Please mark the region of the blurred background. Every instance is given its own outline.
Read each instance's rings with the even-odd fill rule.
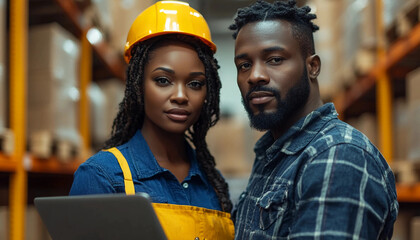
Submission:
[[[137,15],[156,1],[152,0],[0,0],[0,239],[50,239],[33,205],[33,197],[67,195],[71,185],[74,172],[81,163],[98,150],[109,136],[112,123],[123,95],[126,65],[122,55],[128,30]],[[420,82],[420,0],[299,0],[298,5],[309,5],[318,17],[315,21],[321,28],[315,33],[316,49],[322,60],[322,70],[319,80],[323,101],[334,103],[342,119],[366,134],[381,151],[391,166],[396,176],[400,212],[395,228],[394,239],[420,239]],[[236,69],[233,63],[234,41],[228,28],[238,8],[247,6],[255,1],[243,0],[192,0],[187,2],[205,17],[212,32],[212,37],[218,48],[216,55],[221,67],[219,71],[223,86],[221,93],[221,120],[210,131],[207,137],[209,147],[217,162],[217,166],[229,183],[233,203],[246,186],[254,158],[253,146],[262,133],[250,129],[236,82]]]

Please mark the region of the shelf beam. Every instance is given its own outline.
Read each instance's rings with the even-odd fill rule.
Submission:
[[[10,62],[10,125],[16,139],[14,151],[12,157],[17,164],[16,169],[11,175],[10,180],[10,192],[9,196],[10,206],[10,240],[25,240],[25,216],[27,197],[27,173],[24,168],[23,163],[23,158],[26,148],[26,101],[27,63],[27,44],[28,22],[28,0],[14,0],[10,2],[10,37],[9,41],[10,51],[9,64]]]
[[[105,66],[108,71],[115,77],[122,80],[124,79],[125,67],[122,56],[121,57],[106,44],[102,40],[102,42],[91,44],[92,50],[96,53],[100,60]],[[71,21],[76,28],[80,34],[80,36],[85,35],[92,26],[88,25],[88,24],[81,21],[83,18],[82,13],[74,1],[64,0],[54,0],[61,8]]]
[[[82,161],[80,160],[82,159],[71,159],[67,162],[61,162],[54,156],[50,158],[46,159],[40,159],[32,156],[28,156],[26,160],[28,164],[25,164],[25,168],[27,172],[34,173],[60,174],[71,175],[73,175]]]
[[[406,37],[398,39],[389,49],[386,53],[386,57],[379,59],[377,63],[371,70],[367,75],[357,80],[357,82],[348,89],[344,91],[337,94],[334,98],[334,102],[336,105],[338,112],[343,113],[359,100],[363,96],[374,87],[379,75],[385,72],[394,67],[399,63],[407,56],[411,53],[414,52],[420,48],[420,22],[417,25],[413,27],[411,31]]]
[[[0,153],[0,168],[2,172],[15,172],[17,168],[17,166],[16,161],[13,160],[11,156],[4,155],[3,153]]]
[[[396,185],[398,201],[401,202],[412,202],[419,203],[420,201],[420,183],[415,183],[417,184],[398,184]]]

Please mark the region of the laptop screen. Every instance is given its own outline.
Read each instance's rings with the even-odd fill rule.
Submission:
[[[124,194],[103,194],[99,195],[68,196],[50,197],[39,197],[34,199],[35,205],[49,233],[54,240],[95,239],[107,240],[124,239],[143,239],[158,240],[167,239],[152,206],[147,194],[126,195]]]

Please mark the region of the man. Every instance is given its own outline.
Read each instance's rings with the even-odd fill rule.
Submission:
[[[311,22],[316,16],[310,13],[310,7],[297,8],[295,1],[268,3],[261,0],[252,5],[238,10],[237,16],[229,29],[234,30],[235,46],[235,64],[237,68],[237,80],[252,127],[268,131],[255,145],[256,158],[247,188],[240,198],[233,215],[237,239],[390,239],[398,210],[394,176],[385,159],[370,141],[361,133],[338,119],[333,103],[322,104],[317,78],[321,68],[320,58],[315,54],[313,32],[319,28]]]

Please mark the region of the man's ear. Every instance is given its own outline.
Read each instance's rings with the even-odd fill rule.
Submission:
[[[321,68],[321,61],[319,56],[315,54],[314,55],[307,57],[306,62],[308,73],[308,75],[311,80],[315,80],[318,76],[320,72]]]

